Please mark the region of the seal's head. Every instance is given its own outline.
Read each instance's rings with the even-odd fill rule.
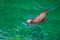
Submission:
[[[29,19],[28,18],[27,23],[31,24],[29,23],[32,23],[32,21],[33,20]]]

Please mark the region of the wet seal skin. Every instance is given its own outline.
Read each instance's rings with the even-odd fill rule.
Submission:
[[[32,19],[28,19],[27,22],[29,24],[33,24],[42,23],[45,19],[46,16],[48,12],[46,9],[45,11],[39,14],[36,18]]]

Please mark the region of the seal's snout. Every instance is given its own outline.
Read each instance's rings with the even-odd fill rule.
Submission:
[[[33,21],[30,19],[26,21],[28,22],[26,23],[31,23]]]

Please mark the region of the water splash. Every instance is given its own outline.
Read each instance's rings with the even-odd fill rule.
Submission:
[[[21,24],[24,25],[25,28],[30,27],[30,28],[35,27],[36,27],[37,24],[31,24],[24,22]]]

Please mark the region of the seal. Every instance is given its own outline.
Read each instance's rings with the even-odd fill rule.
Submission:
[[[46,16],[46,15],[48,12],[46,9],[45,11],[39,14],[36,18],[32,19],[28,19],[27,22],[27,23],[31,24],[32,22],[34,24],[43,22],[45,20]]]

